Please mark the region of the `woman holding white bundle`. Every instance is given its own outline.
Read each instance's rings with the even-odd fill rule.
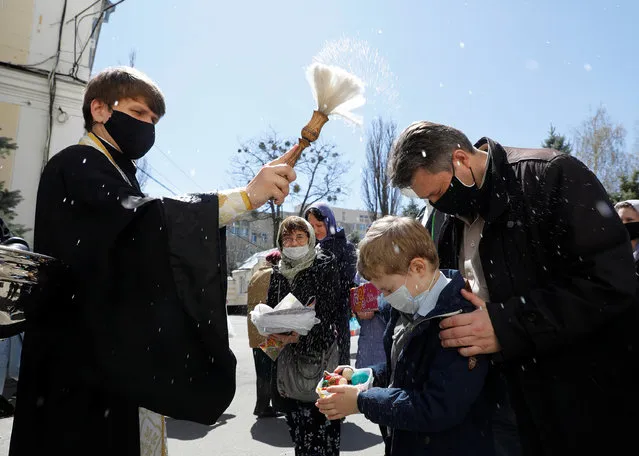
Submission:
[[[332,371],[336,367],[338,359],[336,331],[339,315],[335,302],[335,285],[338,280],[333,255],[319,248],[315,248],[315,236],[311,225],[301,217],[292,216],[285,219],[280,226],[277,243],[282,255],[279,265],[274,268],[269,288],[267,304],[273,308],[290,293],[302,304],[314,303],[316,318],[320,320],[305,337],[293,332],[289,334],[277,334],[269,336],[286,345],[277,359],[273,380],[273,405],[285,413],[295,447],[295,456],[331,456],[339,454],[340,438],[340,420],[330,421],[314,406],[315,385],[321,378],[324,369]],[[304,385],[305,391],[300,391],[300,383]],[[314,373],[318,373],[317,378],[313,380]]]

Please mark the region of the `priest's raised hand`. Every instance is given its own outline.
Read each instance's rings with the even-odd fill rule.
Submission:
[[[298,146],[296,144],[287,152],[284,155],[262,167],[252,181],[246,186],[246,191],[251,204],[252,208],[258,208],[272,198],[276,204],[281,205],[289,192],[289,184],[296,179],[296,174],[292,167],[286,164],[288,157],[295,152]]]

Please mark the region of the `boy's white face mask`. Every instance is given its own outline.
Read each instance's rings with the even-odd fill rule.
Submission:
[[[406,285],[406,283],[388,296],[383,296],[386,301],[394,308],[403,313],[413,315],[414,315],[427,298],[435,281],[439,277],[439,273],[437,270],[432,278],[431,282],[426,290],[414,297],[412,295]],[[408,280],[408,274],[405,279]]]

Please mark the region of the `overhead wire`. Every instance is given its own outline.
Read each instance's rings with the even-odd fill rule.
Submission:
[[[194,180],[192,176],[185,172],[173,159],[158,146],[154,145],[155,148],[172,164],[186,177],[201,190],[203,191],[207,191]]]
[[[151,164],[149,160],[146,160],[146,166],[148,166],[153,172],[153,174],[158,176],[163,179],[164,182],[167,182],[167,185],[169,185],[175,189],[180,193],[184,193],[178,186],[173,183],[170,179]]]
[[[147,176],[150,179],[159,185],[166,190],[170,192],[174,197],[178,194],[157,179],[145,170],[144,169],[138,168],[137,170],[141,172]]]
[[[69,74],[77,77],[77,72],[79,68],[79,62],[87,46],[94,34],[96,30],[102,21],[102,15],[109,10],[114,8],[118,5],[124,2],[126,0],[120,0],[115,3],[111,4],[105,8],[96,13],[89,13],[81,18],[76,24],[76,40],[74,40],[74,62],[70,71]],[[88,37],[80,52],[76,57],[77,28],[82,20],[83,19],[88,16],[94,15],[99,13],[100,19],[96,20]]]

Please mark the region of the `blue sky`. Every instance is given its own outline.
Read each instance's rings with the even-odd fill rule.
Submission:
[[[326,0],[322,2],[278,1],[213,2],[205,0],[128,0],[118,6],[101,33],[93,72],[112,65],[127,64],[130,50],[137,51],[136,66],[157,81],[167,98],[167,114],[158,125],[156,146],[148,155],[153,176],[179,193],[220,189],[232,186],[230,171],[239,143],[273,129],[282,136],[296,137],[316,107],[303,71],[329,41],[347,38],[365,43],[387,64],[374,79],[381,85],[393,80],[398,98],[392,103],[385,97],[374,97],[361,111],[367,124],[374,115],[392,116],[401,130],[412,121],[424,119],[452,125],[464,131],[472,141],[487,135],[507,146],[537,147],[546,136],[551,121],[562,134],[572,136],[574,129],[602,103],[613,120],[628,129],[627,150],[634,149],[639,118],[639,38],[636,26],[639,4],[636,0],[604,1],[439,0],[353,1]],[[344,158],[353,164],[344,176],[351,190],[339,206],[364,209],[360,196],[361,172],[365,157],[364,131],[333,119],[324,128],[321,139],[333,141]],[[153,195],[167,195],[167,191],[151,181],[145,190]]]

